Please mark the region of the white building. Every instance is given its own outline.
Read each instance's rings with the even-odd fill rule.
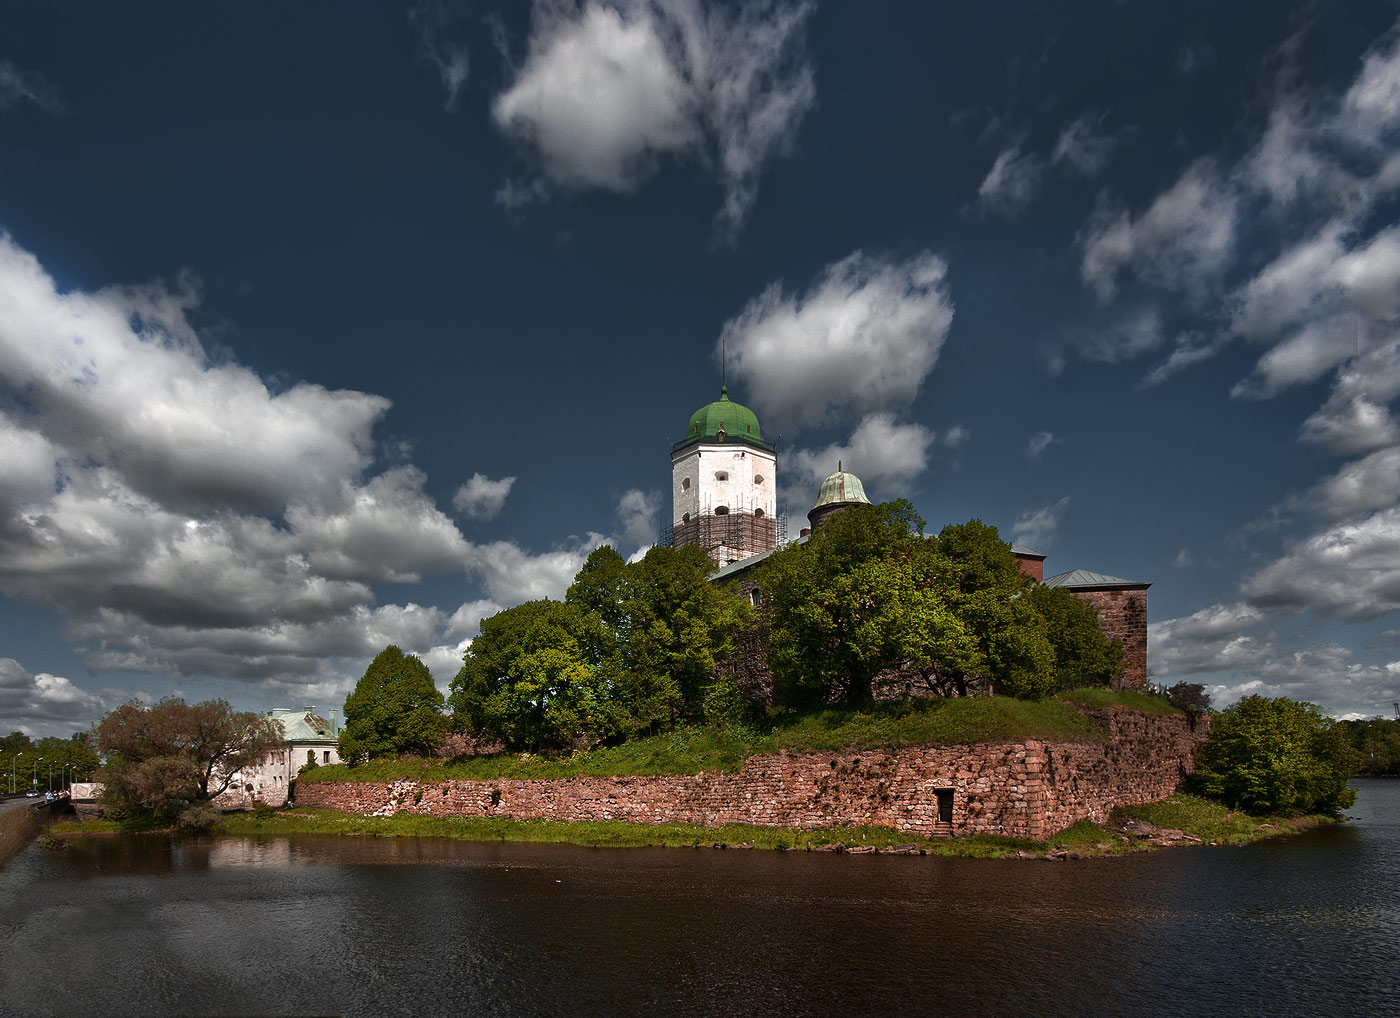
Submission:
[[[256,769],[244,769],[216,803],[224,809],[261,802],[278,807],[287,801],[289,787],[302,767],[313,762],[318,766],[341,763],[337,748],[339,730],[337,709],[329,711],[329,721],[317,715],[315,706],[309,706],[300,712],[279,707],[267,713],[282,726],[285,738],[282,748],[270,754],[264,763]]]

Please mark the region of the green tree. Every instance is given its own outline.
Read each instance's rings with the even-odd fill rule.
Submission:
[[[442,711],[444,698],[434,685],[429,669],[415,656],[403,654],[397,646],[389,645],[376,656],[345,702],[344,709],[345,723],[338,740],[338,753],[342,759],[353,764],[368,759],[409,754],[427,756],[435,752],[445,738],[448,722]]]
[[[1272,700],[1255,694],[1222,711],[1212,722],[1210,738],[1198,750],[1194,782],[1204,794],[1220,799],[1228,805],[1257,813],[1334,813],[1354,803],[1355,793],[1346,783],[1358,760],[1343,728],[1324,715],[1315,705],[1281,697]]]
[[[1043,631],[1053,654],[1053,683],[1055,690],[1087,686],[1108,686],[1123,673],[1124,653],[1121,642],[1107,638],[1101,627],[1097,610],[1090,604],[1064,588],[1035,585],[1026,593],[1026,600],[1043,622]]]
[[[452,682],[450,703],[457,726],[503,740],[512,750],[560,748],[582,741],[599,741],[626,729],[627,713],[618,696],[619,663],[614,655],[601,662],[592,659],[592,649],[605,643],[600,616],[576,604],[545,599],[520,604],[482,621],[480,633],[464,657],[464,665]]]
[[[105,762],[93,777],[104,784],[103,801],[115,811],[131,814],[155,812],[167,808],[172,799],[203,802],[222,794],[233,782],[241,769],[258,766],[283,743],[283,731],[275,721],[257,713],[236,711],[225,701],[217,699],[191,705],[174,697],[163,699],[149,708],[134,700],[107,714],[91,731],[90,742]]]
[[[1340,722],[1359,758],[1355,774],[1371,777],[1400,777],[1400,720],[1378,717],[1368,720],[1356,720]]]
[[[795,705],[826,703],[862,704],[871,698],[874,677],[888,668],[907,664],[936,675],[938,668],[964,670],[979,663],[970,633],[951,609],[948,581],[951,572],[934,543],[922,539],[922,522],[905,500],[878,506],[855,506],[833,516],[805,545],[793,545],[774,553],[754,573],[763,595],[763,610],[768,629],[768,659],[779,701]]]
[[[1174,706],[1191,714],[1207,713],[1210,709],[1210,697],[1201,683],[1188,683],[1183,681],[1177,683],[1165,691],[1167,699]]]

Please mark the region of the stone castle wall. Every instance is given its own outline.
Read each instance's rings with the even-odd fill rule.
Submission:
[[[1147,679],[1147,591],[1146,586],[1128,589],[1082,590],[1070,589],[1074,595],[1090,603],[1098,610],[1101,629],[1109,639],[1122,641],[1124,652],[1124,672],[1114,684],[1114,688],[1145,690]]]
[[[1031,741],[830,753],[784,753],[750,758],[739,772],[655,777],[417,781],[299,783],[295,804],[370,815],[415,814],[574,821],[615,820],[646,823],[745,824],[806,828],[876,824],[920,835],[995,834],[1042,839],[1084,818],[1102,822],[1115,806],[1153,801],[1170,795],[1193,764],[1194,747],[1206,732],[1203,724],[1194,733],[1184,715],[1147,715],[1119,709],[1094,713],[1105,737],[1080,741]],[[939,820],[939,792],[951,792],[951,822]]]

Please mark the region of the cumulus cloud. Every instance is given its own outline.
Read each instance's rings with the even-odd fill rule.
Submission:
[[[1012,527],[1012,543],[1024,545],[1039,550],[1047,550],[1052,546],[1060,521],[1070,504],[1070,498],[1066,496],[1052,504],[1028,511],[1018,516]]]
[[[802,30],[812,10],[811,4],[766,0],[733,10],[700,0],[535,1],[526,57],[506,89],[495,99],[491,113],[499,129],[517,140],[538,164],[533,177],[510,182],[502,199],[513,202],[547,196],[550,186],[630,191],[652,174],[661,158],[699,158],[717,170],[726,193],[719,221],[727,231],[738,227],[755,199],[764,163],[790,148],[799,125],[815,101],[814,74],[802,51]]]
[[[1212,286],[1234,254],[1239,198],[1210,159],[1201,159],[1190,165],[1171,188],[1157,197],[1142,215],[1135,217],[1103,201],[1079,238],[1082,249],[1081,276],[1105,302],[1116,294],[1120,273],[1130,270],[1145,282],[1164,289],[1199,295]]]
[[[817,484],[841,465],[847,470],[859,476],[864,484],[876,489],[883,487],[899,488],[927,469],[929,450],[937,441],[937,434],[920,424],[899,422],[893,415],[880,413],[867,416],[858,423],[847,442],[831,444],[820,450],[797,450],[787,456],[784,467],[794,478],[790,485],[794,497],[799,501],[812,498]],[[961,443],[964,432],[956,428],[949,432],[954,444]]]
[[[1303,423],[1300,436],[1302,440],[1331,452],[1345,455],[1362,453],[1400,441],[1400,429],[1388,406],[1400,395],[1400,340],[1392,340],[1346,363],[1336,374],[1327,401]]]
[[[32,105],[44,112],[54,116],[65,116],[67,108],[50,82],[39,72],[22,70],[9,60],[0,60],[0,111],[6,111],[24,105]]]
[[[1007,216],[1013,216],[1027,206],[1034,198],[1040,183],[1043,165],[1041,158],[1034,153],[1021,154],[1019,148],[1012,146],[999,153],[988,173],[979,186],[978,199],[980,206],[985,210]]]
[[[1166,341],[1159,308],[1152,303],[1129,310],[1103,326],[1073,337],[1070,346],[1086,361],[1112,364],[1132,359],[1158,348]],[[1052,355],[1051,372],[1057,375],[1065,366],[1065,355],[1057,349]]]
[[[1336,473],[1319,484],[1303,499],[1302,503],[1333,519],[1339,519],[1369,510],[1389,507],[1400,503],[1400,445],[1377,451],[1343,466]]]
[[[1154,676],[1177,676],[1254,667],[1274,652],[1268,641],[1247,633],[1263,621],[1265,615],[1256,607],[1246,603],[1212,605],[1188,616],[1151,623],[1148,628],[1149,663]]]
[[[1400,610],[1400,508],[1392,507],[1335,525],[1298,543],[1280,558],[1246,579],[1241,590],[1255,604],[1268,608],[1294,610],[1311,609],[1328,616],[1350,620],[1367,620]]]
[[[466,47],[452,39],[453,28],[464,16],[466,8],[441,0],[421,0],[410,10],[409,19],[419,30],[419,53],[421,58],[437,70],[446,94],[445,108],[450,112],[455,111],[459,95],[467,80],[470,66]]]
[[[1051,163],[1066,168],[1083,177],[1097,177],[1107,166],[1117,149],[1117,139],[1110,134],[1098,133],[1096,129],[1096,119],[1086,114],[1065,125],[1056,142],[1051,157]]]
[[[7,722],[32,735],[69,735],[94,723],[106,712],[107,705],[101,697],[78,688],[66,678],[46,673],[31,673],[13,658],[0,657],[0,714]]]
[[[774,283],[725,326],[722,335],[734,374],[747,380],[754,398],[772,418],[798,425],[830,423],[873,412],[907,408],[936,362],[953,317],[943,260],[925,251],[899,263],[857,252],[827,267],[805,294],[791,295]]]
[[[492,519],[500,513],[512,487],[517,478],[513,476],[494,480],[476,472],[467,482],[459,487],[452,500],[453,507],[460,513],[470,518],[486,520]]]

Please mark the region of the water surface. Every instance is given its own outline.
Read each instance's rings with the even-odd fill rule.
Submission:
[[[0,1013],[22,1015],[917,1015],[1400,1014],[1400,782],[1364,781],[1350,824],[1241,848],[1182,848],[1124,858],[1051,863],[689,849],[591,849],[568,846],[323,838],[93,838],[56,853],[31,847],[0,873]]]

